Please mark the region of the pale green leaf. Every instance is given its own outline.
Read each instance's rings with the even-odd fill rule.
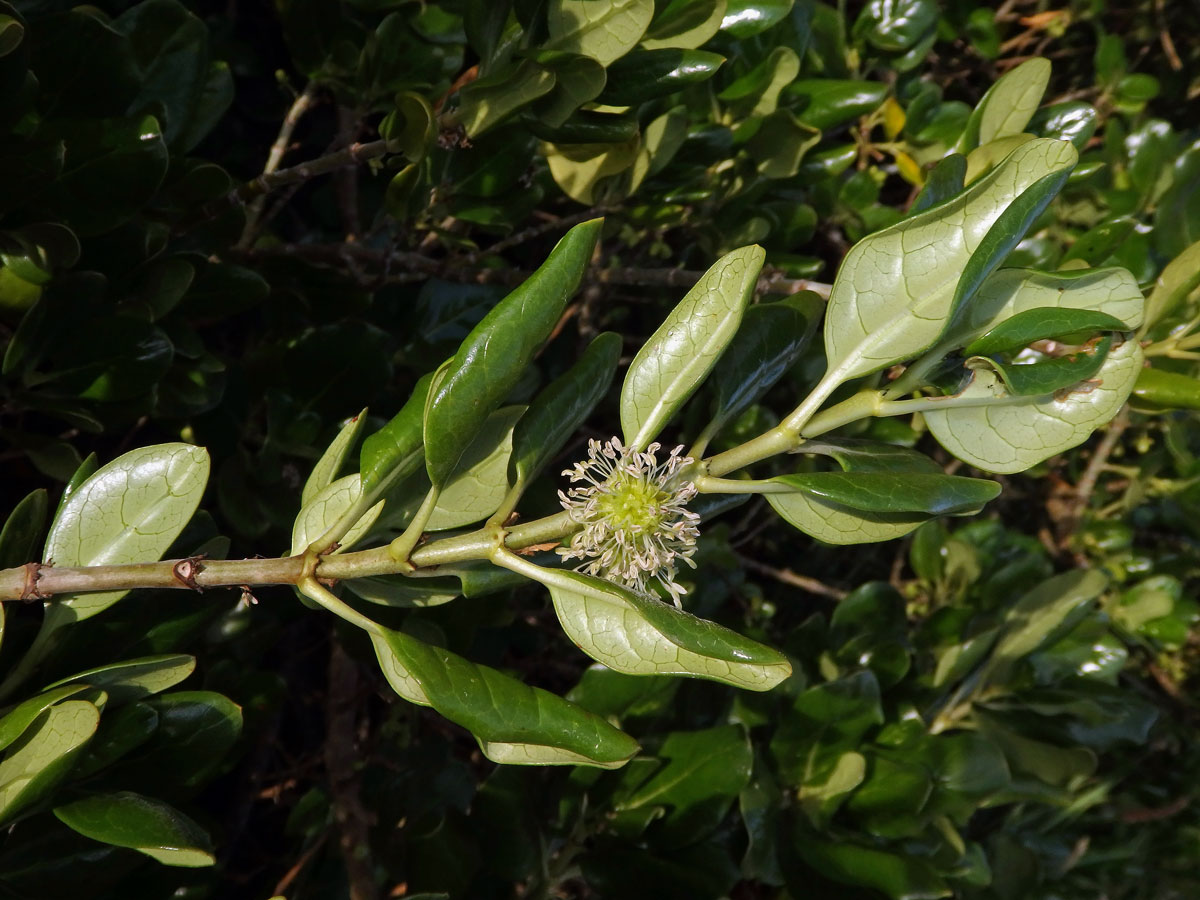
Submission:
[[[0,764],[0,823],[8,823],[24,808],[40,799],[68,775],[72,764],[94,734],[99,723],[100,712],[92,703],[79,700],[67,700],[45,710],[9,749]]]
[[[603,200],[620,199],[628,193],[628,185],[617,185],[615,177],[630,170],[638,160],[641,149],[641,138],[635,137],[627,141],[611,143],[556,144],[547,142],[539,147],[546,159],[555,182],[570,198],[584,205],[593,205]]]
[[[83,685],[103,689],[108,695],[110,705],[119,705],[135,701],[165,690],[186,679],[195,669],[195,657],[182,654],[170,654],[112,663],[78,673],[48,686],[43,690],[52,691],[61,687]]]
[[[1143,354],[1138,342],[1130,339],[1112,350],[1094,379],[1044,396],[1010,396],[996,373],[988,367],[974,369],[965,388],[953,395],[928,401],[933,408],[923,413],[930,432],[948,451],[969,464],[993,473],[1012,473],[1022,471],[1051,456],[1082,443],[1097,428],[1111,420],[1130,395],[1142,366]]]
[[[312,543],[320,538],[349,510],[356,506],[362,495],[361,476],[356,473],[334,481],[316,494],[301,510],[293,524],[291,547],[289,555],[294,556],[304,553]],[[347,549],[364,536],[382,512],[385,501],[381,500],[363,514],[340,540],[339,550]]]
[[[477,137],[520,109],[552,90],[556,79],[554,73],[526,58],[514,66],[492,76],[476,81],[463,88],[457,115],[459,122],[470,137]]]
[[[727,0],[673,0],[653,21],[641,42],[642,47],[648,49],[698,49],[715,35],[720,28],[726,13]]]
[[[164,802],[131,792],[91,795],[54,808],[54,815],[71,829],[91,839],[115,846],[134,849],[165,865],[183,867],[201,867],[214,865],[215,861],[209,836],[196,822]]]
[[[47,539],[44,559],[61,566],[93,566],[157,561],[178,537],[198,506],[208,478],[210,460],[205,449],[181,442],[136,448],[100,468],[78,488],[60,510]],[[92,617],[120,599],[127,590],[69,596],[61,595],[48,609],[44,629]]]
[[[1167,265],[1160,274],[1146,303],[1146,313],[1144,333],[1166,317],[1174,313],[1200,286],[1200,241],[1188,247]]]
[[[737,118],[743,118],[767,116],[778,108],[780,94],[786,86],[795,80],[800,70],[800,56],[788,46],[775,47],[761,64],[726,88],[719,96],[729,103],[731,113]]]
[[[790,675],[792,667],[783,654],[706,620],[693,616],[657,599],[645,597],[601,579],[576,572],[551,572],[546,580],[563,630],[587,655],[616,671],[633,675],[684,675],[704,678],[756,691],[768,691]]]
[[[357,415],[346,422],[314,467],[302,490],[301,507],[306,506],[316,494],[328,486],[341,470],[345,461],[366,421],[366,408]]]
[[[89,689],[87,685],[79,684],[72,684],[50,689],[25,700],[7,712],[0,720],[0,750],[7,747],[23,734],[44,711],[62,700],[75,696]]]
[[[436,506],[425,527],[428,532],[456,528],[484,519],[499,507],[509,489],[508,474],[509,460],[512,453],[513,429],[525,410],[524,405],[500,408],[490,416],[461,458],[455,473],[440,492]]]
[[[649,25],[654,13],[654,0],[550,0],[547,11],[549,41],[542,48],[590,56],[606,67],[636,46]]]
[[[346,588],[363,599],[379,605],[397,607],[428,607],[440,605],[451,601],[462,595],[462,590],[456,585],[446,585],[443,579],[411,578],[401,576],[358,577],[344,582]]]
[[[785,494],[767,494],[766,499],[779,515],[792,526],[821,541],[837,545],[880,542],[904,536],[931,519],[929,515],[912,512],[886,513],[871,513],[853,509],[804,493],[797,492]]]
[[[1000,242],[1020,238],[1012,234],[990,234],[1010,206],[1024,207],[1021,197],[1028,190],[1039,203],[1049,201],[1039,181],[1066,172],[1078,157],[1068,142],[1040,139],[1024,144],[975,185],[943,204],[863,239],[849,251],[830,294],[825,330],[828,365],[827,386],[872,372],[925,351],[940,337],[959,304],[969,299],[969,292],[960,287],[960,280],[982,280]],[[987,250],[988,261],[969,267],[976,252]]]
[[[622,387],[620,404],[622,429],[628,446],[643,448],[659,433],[672,416],[700,385],[737,331],[745,308],[754,290],[765,255],[760,246],[739,248],[718,260],[672,311],[661,326],[647,341],[631,363]]]
[[[956,146],[956,151],[964,153],[997,139],[1022,133],[1036,112],[1047,86],[1051,72],[1051,62],[1043,58],[1032,58],[1011,70],[995,82],[976,106]]]
[[[980,177],[990,171],[1016,149],[1026,143],[1035,139],[1033,134],[1019,134],[1000,138],[977,147],[968,154],[966,160],[966,170],[964,176],[964,184],[971,185]]]

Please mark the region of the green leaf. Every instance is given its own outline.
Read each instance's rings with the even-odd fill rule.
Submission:
[[[1138,374],[1130,399],[1131,403],[1140,409],[1151,411],[1161,411],[1174,409],[1195,410],[1200,409],[1200,380],[1192,376],[1151,367],[1142,369]]]
[[[23,40],[25,29],[21,22],[9,15],[0,14],[0,57],[6,56],[16,50]]]
[[[513,446],[514,428],[525,413],[525,406],[502,407],[492,413],[461,458],[456,472],[446,483],[439,494],[437,504],[425,527],[429,532],[461,527],[486,518],[498,509],[508,492],[509,486],[508,475]]]
[[[927,174],[925,184],[910,208],[909,215],[911,216],[946,202],[961,193],[964,187],[967,165],[966,157],[958,154],[951,154],[938,162]]]
[[[1200,241],[1191,245],[1167,264],[1157,279],[1146,303],[1145,322],[1141,330],[1143,334],[1178,310],[1200,285]]]
[[[348,512],[358,507],[363,495],[360,475],[356,473],[334,481],[318,492],[300,511],[293,523],[290,556],[296,556],[302,554]],[[362,514],[353,525],[341,538],[336,552],[350,548],[367,533],[382,511],[385,501],[380,500]]]
[[[747,152],[758,164],[758,171],[767,178],[789,178],[796,175],[807,152],[819,143],[821,135],[818,130],[801,122],[787,109],[779,109],[765,116],[757,130],[746,145]]]
[[[493,308],[463,342],[441,380],[431,388],[424,420],[424,438],[427,449],[426,466],[432,485],[440,488],[453,472],[459,460],[488,415],[499,406],[517,382],[539,348],[550,335],[566,303],[579,284],[599,236],[603,220],[593,220],[574,227],[558,243],[544,264],[520,286]]]
[[[783,654],[711,622],[696,617],[658,599],[645,597],[606,581],[579,573],[553,571],[544,583],[549,588],[560,623],[569,637],[589,656],[616,671],[632,675],[683,675],[703,678],[757,691],[770,690],[791,674],[791,665]]]
[[[157,561],[180,534],[199,505],[209,474],[209,458],[205,449],[181,442],[136,448],[100,468],[74,491],[60,510],[47,538],[44,559],[61,566],[93,566]],[[128,592],[122,591],[60,596],[48,606],[43,631],[92,617],[116,602]]]
[[[823,315],[824,303],[815,293],[803,292],[779,302],[752,305],[746,310],[741,325],[714,369],[711,378],[715,395],[715,411],[708,431],[714,433],[738,416],[761,397],[792,368],[802,355]]]
[[[1038,322],[1041,315],[1050,315],[1047,310],[1058,308],[1064,310],[1089,310],[1112,317],[1120,322],[1122,330],[1135,329],[1141,323],[1145,301],[1133,276],[1126,269],[1112,268],[1050,273],[1029,269],[999,269],[988,277],[972,300],[962,310],[927,356],[938,359],[957,348],[974,345],[976,340],[994,330],[1020,332]],[[1006,321],[1015,321],[1008,327]]]
[[[210,691],[173,691],[166,694],[152,697],[142,702],[158,713],[159,725],[154,735],[136,754],[123,760],[112,770],[114,783],[126,783],[138,772],[138,786],[162,792],[199,787],[220,767],[242,730],[242,709],[226,696]]]
[[[883,103],[888,93],[887,86],[878,82],[831,79],[805,79],[791,83],[786,89],[786,94],[798,97],[803,105],[798,114],[799,121],[821,131],[829,131],[874,111]]]
[[[655,49],[634,51],[616,62],[608,69],[606,86],[599,96],[599,102],[615,106],[635,106],[646,101],[677,92],[689,85],[707,80],[712,77],[725,61],[724,57],[712,52],[690,49]]]
[[[615,333],[606,332],[594,339],[578,362],[566,373],[543,389],[514,428],[508,478],[514,483],[529,484],[584,421],[607,392],[613,378],[622,348],[621,337]]]
[[[1000,493],[1000,485],[992,481],[943,474],[859,472],[822,472],[777,476],[769,481],[822,501],[872,513],[924,513],[930,516],[973,514]]]
[[[0,534],[0,569],[15,567],[35,560],[36,548],[45,526],[48,509],[47,492],[43,489],[37,489],[24,497],[13,510],[5,522]]]
[[[1096,429],[1111,419],[1127,399],[1142,368],[1143,353],[1137,341],[1128,340],[1111,351],[1096,376],[1087,382],[1046,395],[1017,396],[1010,394],[994,371],[984,368],[972,369],[967,385],[956,394],[930,402],[946,405],[924,412],[926,425],[939,443],[958,458],[985,471],[1004,474],[1022,471],[1049,457],[1081,443]]]
[[[101,716],[94,704],[78,700],[66,700],[43,711],[37,718],[9,748],[0,764],[0,823],[9,823],[25,808],[43,798],[68,775],[76,758],[96,731]]]
[[[518,110],[550,92],[555,84],[555,75],[532,60],[525,59],[502,71],[471,83],[460,91],[460,103],[457,113],[458,120],[468,135],[473,138],[478,137]]]
[[[1043,139],[1031,141],[1014,151],[1004,162],[957,197],[862,240],[849,251],[832,289],[825,328],[829,385],[864,375],[922,352],[937,340],[957,310],[1000,259],[1000,250],[1019,239],[1034,212],[1044,206],[1077,157],[1071,144]]]
[[[19,738],[39,717],[46,710],[63,700],[85,691],[87,685],[73,684],[45,691],[27,699],[8,711],[0,720],[0,750],[6,748]]]
[[[754,290],[765,255],[761,247],[751,246],[733,251],[715,263],[672,311],[661,326],[647,341],[631,363],[622,387],[620,404],[621,422],[626,444],[637,449],[644,449],[704,380],[736,333],[746,306]]]
[[[792,9],[794,0],[727,0],[725,16],[721,23],[721,30],[738,40],[746,39],[769,29],[781,21]]]
[[[210,837],[198,824],[166,803],[128,791],[118,793],[93,795],[53,808],[54,815],[71,829],[91,839],[116,846],[137,850],[165,865],[187,867],[212,866],[215,862]]]
[[[976,106],[955,148],[958,152],[965,153],[998,139],[1022,133],[1036,112],[1048,84],[1052,66],[1048,59],[1033,58],[1012,69],[995,82]]]
[[[1009,393],[1015,396],[1043,396],[1088,380],[1101,368],[1111,348],[1112,336],[1108,335],[1087,352],[1081,352],[1066,356],[1041,359],[1034,362],[1018,364],[1003,364],[987,358],[975,357],[966,361],[969,368],[981,367],[990,369],[998,375]]]
[[[357,415],[347,421],[315,465],[303,488],[301,496],[301,507],[308,505],[315,495],[330,485],[342,468],[365,423],[366,408]]]
[[[381,429],[365,439],[360,452],[360,471],[364,495],[371,496],[382,491],[387,484],[395,483],[415,470],[423,460],[423,420],[433,373],[428,373],[415,384],[412,394],[398,413]]]
[[[981,337],[975,339],[964,348],[964,353],[970,355],[990,355],[1016,352],[1039,340],[1058,340],[1077,335],[1087,338],[1101,331],[1123,331],[1132,326],[1114,316],[1098,310],[1063,307],[1040,307],[1022,311],[1004,320]]]
[[[401,576],[377,576],[350,579],[345,582],[346,588],[362,599],[379,605],[404,608],[438,606],[458,598],[464,593],[455,581],[446,579],[426,578],[417,579]]]
[[[541,148],[556,184],[572,199],[585,205],[622,199],[628,192],[629,186],[616,177],[628,172],[636,163],[641,152],[641,141],[636,137],[622,142],[586,143],[543,143]]]
[[[592,57],[558,53],[544,53],[538,55],[538,62],[550,69],[555,75],[555,82],[552,91],[539,101],[533,111],[535,116],[529,123],[531,128],[538,136],[550,140],[568,140],[564,137],[544,135],[538,128],[544,123],[552,129],[562,127],[582,105],[596,99],[606,85],[607,74],[603,66]],[[636,121],[633,125],[636,134]]]
[[[718,94],[718,98],[729,103],[731,114],[736,118],[745,118],[768,115],[778,108],[780,95],[784,88],[795,79],[800,69],[800,59],[795,50],[785,46],[775,47],[758,66],[736,80]]]
[[[1003,681],[1018,661],[1041,648],[1051,645],[1065,634],[1077,621],[1079,612],[1099,596],[1108,584],[1108,577],[1097,569],[1071,571],[1045,581],[1023,596],[1005,612],[1000,636],[986,664],[986,681]]]
[[[186,679],[195,669],[195,657],[180,654],[151,657],[108,664],[64,678],[46,687],[44,691],[52,691],[60,687],[86,685],[104,690],[109,697],[105,709],[133,702],[163,691]]]
[[[670,0],[654,18],[640,44],[648,50],[665,49],[679,49],[692,50],[703,45],[719,31],[726,12],[726,0]]]
[[[833,842],[805,835],[801,839],[798,835],[795,845],[797,852],[806,863],[822,875],[842,883],[874,889],[895,900],[924,900],[951,896],[951,890],[934,867],[921,858],[858,845],[847,841]]]
[[[591,765],[606,768],[619,768],[637,752],[637,743],[601,718],[553,694],[526,685],[495,670],[473,663],[443,649],[429,646],[404,633],[384,629],[383,634],[371,636],[384,675],[395,690],[408,701],[429,706],[474,734],[487,758],[499,763],[541,765],[554,764]]]
[[[436,132],[435,115],[428,101],[422,95],[409,91],[402,91],[396,95],[393,108],[379,125],[379,133],[381,137],[396,144],[396,148],[411,163],[417,163],[422,160],[435,140]]]
[[[653,842],[658,847],[681,847],[701,840],[717,828],[739,793],[748,784],[753,766],[753,752],[745,730],[735,725],[727,725],[696,731],[676,731],[669,734],[655,755],[663,762],[662,766],[627,796],[612,804],[618,826],[623,815],[649,808],[663,808],[666,814],[654,825]]]
[[[103,770],[148,741],[153,737],[159,726],[159,714],[147,703],[135,702],[112,710],[106,709],[97,732],[77,766],[75,773],[78,778],[86,778]]]
[[[645,33],[654,13],[654,0],[608,0],[599,4],[588,0],[550,0],[547,11],[549,40],[543,45],[544,49],[580,54],[591,57],[606,67],[634,48]]]
[[[1083,260],[1090,266],[1096,266],[1108,259],[1133,231],[1138,222],[1131,217],[1122,216],[1109,219],[1098,224],[1078,238],[1063,257],[1060,264],[1076,260]]]

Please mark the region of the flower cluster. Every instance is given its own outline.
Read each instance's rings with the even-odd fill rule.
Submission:
[[[565,559],[586,560],[576,570],[608,578],[642,593],[649,593],[646,580],[654,578],[668,591],[677,606],[686,590],[675,581],[676,563],[680,560],[695,568],[693,560],[700,516],[685,507],[696,494],[695,486],[678,475],[693,459],[682,456],[683,446],[675,447],[661,464],[655,456],[661,445],[653,442],[644,452],[623,445],[617,437],[607,442],[589,441],[588,459],[563,472],[573,484],[584,483],[558,495],[573,522],[584,526],[559,553]]]

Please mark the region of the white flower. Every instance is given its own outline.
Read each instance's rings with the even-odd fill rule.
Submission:
[[[693,483],[680,479],[679,472],[694,461],[682,456],[683,446],[675,447],[661,464],[655,455],[662,445],[652,442],[644,453],[625,446],[616,436],[609,442],[589,441],[588,459],[563,472],[574,483],[585,483],[558,494],[572,521],[584,527],[572,537],[571,544],[556,551],[565,559],[586,560],[575,570],[607,578],[643,593],[650,593],[646,580],[655,578],[670,594],[677,607],[686,590],[675,581],[677,560],[696,568],[693,559],[700,515],[686,509],[686,505],[697,493]]]

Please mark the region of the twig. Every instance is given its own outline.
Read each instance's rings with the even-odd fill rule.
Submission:
[[[1154,0],[1155,17],[1161,45],[1172,69],[1177,72],[1182,70],[1183,65],[1170,34],[1166,20],[1164,0]]]
[[[271,147],[263,171],[263,175],[269,175],[276,172],[291,143],[292,137],[297,124],[313,103],[316,95],[315,83],[310,82],[292,104],[284,118],[275,141]],[[240,248],[250,246],[257,234],[259,220],[265,203],[265,194],[254,198],[247,211],[246,223],[241,236],[236,246]]]
[[[345,240],[349,242],[356,240],[360,230],[358,204],[358,173],[356,169],[344,168],[334,173],[334,182],[338,209],[342,224]],[[356,112],[343,107],[338,107],[338,146],[350,145],[359,134],[360,118]]]
[[[1129,406],[1125,405],[1111,421],[1103,437],[1097,446],[1075,490],[1073,502],[1057,524],[1058,538],[1060,545],[1064,544],[1077,528],[1088,505],[1100,475],[1130,422]]]
[[[495,255],[554,231],[562,230],[603,215],[605,211],[597,206],[582,212],[562,217],[557,217],[514,233],[486,248],[468,255],[469,264],[474,264],[485,255]]]
[[[388,152],[388,143],[385,139],[367,143],[354,143],[347,147],[293,167],[259,175],[225,195],[207,204],[199,210],[198,217],[202,219],[215,216],[230,206],[246,202],[284,187],[305,182],[319,176],[350,166],[355,166],[383,156]]]
[[[402,270],[379,278],[385,284],[412,283],[434,277],[457,282],[517,284],[529,278],[530,272],[518,269],[473,266],[458,257],[438,261],[419,253],[395,251],[390,253],[351,243],[347,244],[290,244],[241,251],[240,255],[249,258],[281,255],[302,258],[321,263],[346,266],[349,260],[383,270],[384,266],[398,262]],[[664,286],[690,288],[706,274],[699,271],[669,268],[603,267],[596,266],[588,270],[584,277],[585,283],[641,287]],[[808,290],[827,300],[833,285],[810,280],[786,278],[777,269],[765,269],[757,285],[759,292],[792,294]]]
[[[747,556],[737,554],[738,561],[747,568],[769,576],[785,584],[797,587],[814,594],[840,600],[848,595],[847,591],[827,585],[817,579],[795,573],[788,569],[778,569],[767,565]]]
[[[358,668],[335,637],[330,649],[325,756],[334,820],[339,828],[338,841],[347,873],[350,900],[377,900],[379,892],[374,875],[370,849],[370,832],[371,818],[362,801],[357,766],[359,755],[355,745],[358,681]]]

